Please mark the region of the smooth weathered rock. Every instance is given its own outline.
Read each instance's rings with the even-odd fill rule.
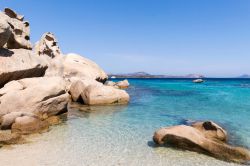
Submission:
[[[108,77],[106,73],[94,62],[88,59],[76,54],[69,54],[64,57],[63,67],[64,65],[64,75],[67,77],[74,77],[87,78],[99,81],[104,83],[107,79]]]
[[[61,55],[61,51],[58,45],[58,43],[56,38],[53,33],[48,32],[44,34],[43,34],[42,38],[36,43],[34,48],[36,53],[39,55],[43,55],[48,56],[52,58],[59,56],[63,56]]]
[[[250,158],[250,152],[246,149],[238,147],[233,147],[228,145],[221,141],[222,137],[218,137],[218,135],[216,134],[208,134],[204,129],[200,129],[200,127],[198,127],[198,129],[191,126],[181,125],[178,126],[168,127],[160,129],[156,131],[153,137],[154,142],[161,145],[169,145],[178,148],[197,152],[207,154],[216,158],[228,161],[236,162],[241,163],[249,162]],[[216,130],[206,129],[205,127],[205,130],[212,130],[209,132],[216,132]]]
[[[12,124],[16,121],[15,120],[17,117],[28,116],[36,118],[37,118],[39,117],[31,113],[21,112],[12,112],[10,113],[5,115],[0,118],[0,122],[1,128],[2,130],[11,129]]]
[[[15,119],[15,121],[12,126],[11,131],[12,133],[25,134],[37,133],[47,131],[49,127],[49,123],[47,121],[43,121],[38,118],[36,118],[28,116],[23,116]]]
[[[0,90],[0,117],[6,114],[13,112],[29,112],[38,115],[39,117],[43,117],[45,113],[47,117],[54,115],[67,111],[67,104],[69,101],[69,94],[65,90],[66,86],[65,79],[58,77],[39,77],[37,78],[28,78],[16,81],[13,83],[14,81],[7,84]]]
[[[117,82],[115,85],[116,86],[118,86],[118,88],[123,89],[125,89],[129,87],[129,83],[127,79],[125,79],[125,80]]]
[[[105,85],[115,87],[113,88],[125,89],[129,87],[129,83],[127,79],[124,79],[126,80],[115,82],[111,81],[107,81],[106,80]]]
[[[49,125],[57,125],[61,123],[62,122],[60,118],[57,116],[52,116],[46,119],[46,121],[47,121]]]
[[[11,34],[8,40],[7,44],[7,48],[10,49],[17,49],[21,48],[28,49],[32,49],[32,46],[30,40],[30,30],[29,23],[26,21],[24,21],[24,17],[20,15],[19,15],[14,11],[8,8],[7,8],[3,11],[5,12],[0,14],[1,18],[6,20],[10,26],[11,30]]]
[[[196,122],[190,125],[193,127],[197,129],[201,132],[202,132],[205,137],[209,139],[213,139],[215,141],[219,141],[226,142],[227,140],[227,133],[223,128],[211,121],[208,121],[204,122]]]
[[[58,56],[48,61],[48,69],[46,72],[45,76],[59,76],[67,78],[71,78],[74,77],[80,79],[89,79],[96,80],[103,83],[107,80],[108,76],[107,75],[97,64],[90,60],[79,55],[75,54],[69,54],[65,56]]]
[[[0,49],[0,87],[1,87],[8,82],[14,80],[16,80],[24,78],[35,77],[39,77],[44,75],[47,68],[48,67],[43,58],[40,57],[34,54],[32,51],[24,49],[14,49],[10,50],[4,49]]]
[[[4,18],[3,20],[0,14],[0,48],[1,48],[7,43],[9,39],[11,34],[11,30],[10,26],[6,20]]]
[[[76,102],[77,101],[80,99],[81,93],[83,93],[86,88],[90,85],[102,85],[102,84],[94,80],[88,79],[78,79],[74,81],[73,82],[70,87],[69,93],[71,94],[72,100]]]
[[[5,145],[14,144],[18,143],[21,139],[22,138],[20,134],[16,133],[4,132],[0,132],[0,145]]]
[[[84,91],[81,95],[81,96],[83,100],[84,104],[91,105],[97,105],[114,104],[127,104],[129,101],[129,96],[126,91],[114,88],[114,87],[102,85],[89,85]]]
[[[115,86],[116,84],[116,82],[112,81],[106,81],[104,84],[104,85],[109,86]]]

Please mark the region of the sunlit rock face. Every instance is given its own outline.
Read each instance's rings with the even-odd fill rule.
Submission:
[[[48,32],[44,34],[43,35],[40,40],[41,41],[38,41],[35,45],[34,49],[35,53],[41,56],[44,55],[48,56],[52,58],[60,56],[62,56],[61,53],[61,51],[58,45],[58,43],[56,38],[53,33]]]
[[[219,159],[229,161],[240,163],[245,163],[250,161],[250,153],[247,149],[239,147],[234,147],[227,144],[227,132],[218,125],[210,121],[204,122],[197,122],[191,125],[192,126],[183,125],[161,128],[154,133],[153,139],[156,144],[162,145],[166,145],[181,149],[193,151],[210,155]]]
[[[21,48],[28,49],[32,49],[32,46],[30,40],[30,29],[29,22],[25,21],[24,20],[24,16],[22,16],[18,14],[14,11],[8,8],[6,8],[3,10],[5,11],[0,14],[2,20],[6,20],[9,25],[11,30],[11,34],[7,42],[5,47],[9,49],[17,49]]]

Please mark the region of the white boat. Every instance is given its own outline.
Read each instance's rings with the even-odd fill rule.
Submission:
[[[203,83],[205,81],[202,79],[197,79],[193,80],[193,83]]]
[[[115,76],[111,76],[111,79],[115,79],[116,77]]]

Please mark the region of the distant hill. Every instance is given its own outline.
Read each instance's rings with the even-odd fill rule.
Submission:
[[[111,76],[118,78],[204,78],[204,76],[199,74],[190,74],[182,76],[166,75],[154,75],[144,72],[136,72],[134,73],[118,74],[109,74],[109,77],[113,77]]]
[[[244,74],[238,77],[239,78],[250,78],[250,75],[246,74]]]

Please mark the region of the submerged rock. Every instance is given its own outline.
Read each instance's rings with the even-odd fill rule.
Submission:
[[[0,87],[1,87],[8,82],[13,81],[11,80],[16,80],[24,78],[35,77],[39,77],[44,75],[47,68],[48,67],[44,60],[38,56],[34,54],[33,53],[32,51],[24,49],[14,49],[10,50],[4,49],[0,49]]]
[[[21,139],[22,138],[20,134],[16,133],[4,132],[0,132],[0,145],[7,145],[14,144],[18,143]]]
[[[225,131],[219,126],[213,122],[200,122],[190,126],[182,125],[164,128],[160,129],[154,133],[153,139],[156,144],[165,145],[169,145],[178,148],[197,152],[207,154],[216,158],[228,161],[236,162],[241,163],[250,162],[250,152],[246,149],[238,147],[233,147],[227,144],[226,143],[226,139],[227,135]]]
[[[62,122],[60,118],[57,116],[52,116],[46,119],[46,121],[47,121],[49,125],[57,125],[61,123]]]

